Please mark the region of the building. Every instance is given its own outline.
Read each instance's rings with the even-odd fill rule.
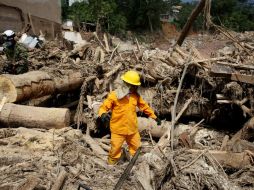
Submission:
[[[68,0],[68,3],[70,7],[73,3],[78,2],[82,2],[83,1],[84,2],[86,0]]]
[[[61,34],[61,0],[0,0],[0,33],[7,29],[11,29],[17,32],[21,31],[28,25],[32,26],[28,33],[39,35],[40,31],[47,36],[45,37],[50,39],[54,38],[59,34]]]

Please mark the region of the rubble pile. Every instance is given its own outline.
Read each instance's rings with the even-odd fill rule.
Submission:
[[[77,189],[81,183],[92,189],[113,189],[128,163],[126,160],[113,167],[106,164],[107,154],[110,148],[110,137],[98,123],[97,114],[98,108],[108,92],[118,87],[121,83],[120,77],[123,72],[131,69],[140,72],[142,83],[140,93],[163,121],[161,126],[157,126],[155,122],[143,117],[143,113],[138,113],[139,126],[142,136],[142,152],[132,170],[129,178],[124,183],[122,189],[254,189],[253,162],[254,147],[253,142],[254,118],[253,120],[254,99],[253,88],[254,32],[247,32],[242,34],[234,33],[231,40],[226,39],[221,35],[188,37],[182,47],[176,46],[169,46],[168,50],[152,49],[146,44],[142,44],[136,39],[131,42],[124,42],[119,39],[110,37],[104,34],[99,36],[95,33],[88,40],[73,46],[71,50],[67,41],[46,41],[40,49],[33,49],[29,51],[30,72],[16,76],[6,74],[0,75],[0,99],[2,99],[0,117],[1,126],[6,128],[0,129],[0,170],[3,174],[0,178],[0,189],[61,189]],[[176,95],[180,95],[175,109],[176,118],[172,123],[171,116]],[[202,54],[206,43],[210,45],[206,54]],[[46,113],[38,122],[32,118],[39,118],[39,113]],[[4,64],[5,56],[0,56],[0,63]],[[232,134],[231,124],[238,127]],[[31,106],[40,106],[35,113]],[[216,130],[218,122],[224,129]],[[224,46],[215,44],[219,41],[225,42]],[[174,137],[172,145],[170,137],[172,132]],[[58,107],[55,111],[51,107]],[[26,109],[26,113],[21,112]]]

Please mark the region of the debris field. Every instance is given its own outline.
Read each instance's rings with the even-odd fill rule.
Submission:
[[[234,40],[226,38],[223,34],[201,34],[188,36],[182,46],[175,45],[175,40],[167,41],[163,49],[148,43],[143,43],[135,37],[125,41],[107,34],[87,33],[83,34],[84,42],[75,45],[66,40],[45,41],[41,48],[34,48],[29,51],[29,72],[21,75],[0,74],[0,124],[0,190],[28,190],[32,189],[43,190],[76,189],[80,188],[97,190],[114,189],[152,190],[159,189],[231,189],[254,190],[254,91],[254,32],[237,33],[231,32]],[[162,120],[161,127],[137,110],[139,130],[142,138],[141,152],[129,175],[124,178],[120,178],[122,174],[127,174],[125,169],[130,161],[127,156],[114,166],[107,165],[107,157],[110,146],[110,130],[102,125],[97,115],[99,107],[109,92],[121,85],[120,77],[126,70],[135,70],[139,72],[142,82],[140,93]],[[4,55],[0,55],[0,65],[4,65],[6,59]],[[117,185],[120,179],[123,183],[121,187]]]

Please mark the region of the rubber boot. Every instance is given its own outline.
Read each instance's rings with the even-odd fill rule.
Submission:
[[[116,165],[119,159],[114,159],[110,157],[109,156],[107,161],[109,166],[110,165]]]

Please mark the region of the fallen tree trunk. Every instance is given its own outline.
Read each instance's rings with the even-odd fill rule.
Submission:
[[[70,122],[70,112],[68,109],[62,108],[51,108],[33,107],[22,105],[17,105],[10,103],[6,103],[3,107],[1,112],[0,115],[0,122],[3,126],[10,127],[21,127],[21,126],[29,128],[43,128],[45,129],[58,128],[68,127]]]
[[[203,9],[205,6],[205,4],[206,0],[201,0],[199,3],[192,12],[185,25],[181,33],[181,34],[178,39],[177,42],[178,45],[181,46],[185,38],[188,34],[192,24],[199,14]]]
[[[2,99],[5,95],[8,99],[8,102],[19,102],[17,101],[27,100],[31,98],[41,97],[48,94],[52,94],[54,91],[54,83],[51,78],[46,72],[37,71],[33,71],[20,75],[12,75],[8,74],[0,76],[0,99]]]
[[[83,83],[84,79],[82,76],[83,75],[79,72],[74,72],[76,73],[71,73],[60,78],[55,78],[53,79],[55,84],[55,91],[59,93],[66,92],[80,88]]]
[[[8,98],[8,102],[19,102],[52,94],[57,92],[59,93],[68,91],[73,90],[79,88],[82,84],[83,80],[82,76],[80,72],[75,73],[71,73],[60,78],[52,78],[47,72],[39,71],[32,71],[27,73],[19,75],[12,75],[8,74],[0,76],[0,98],[1,100],[4,96]]]

